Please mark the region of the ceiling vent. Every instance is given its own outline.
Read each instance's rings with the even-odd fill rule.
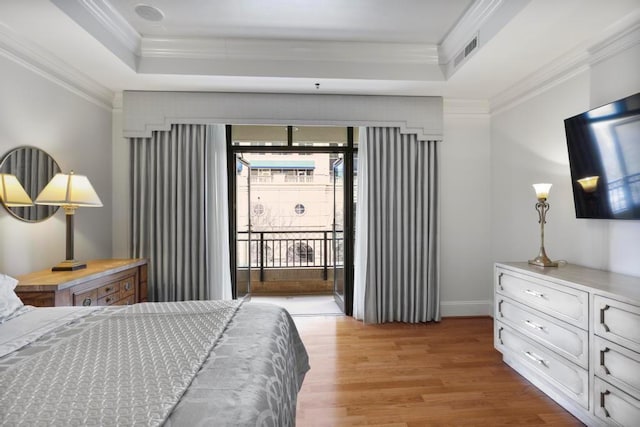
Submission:
[[[475,50],[477,49],[478,45],[478,36],[476,35],[454,59],[454,68],[456,67]]]

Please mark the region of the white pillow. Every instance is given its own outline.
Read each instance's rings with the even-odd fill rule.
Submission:
[[[17,295],[15,294],[14,290],[18,282],[18,280],[4,274],[0,274],[0,323],[4,322],[7,318],[24,305]]]

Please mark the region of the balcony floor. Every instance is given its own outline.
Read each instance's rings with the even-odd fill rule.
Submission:
[[[265,303],[270,303],[283,307],[293,316],[335,315],[344,315],[336,303],[335,303],[333,295],[298,295],[294,296],[251,296],[250,302]]]

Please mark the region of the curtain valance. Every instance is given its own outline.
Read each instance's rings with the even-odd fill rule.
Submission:
[[[378,126],[399,128],[402,134],[415,134],[418,140],[442,140],[443,118],[443,103],[441,97],[375,96],[351,95],[303,94],[222,93],[204,92],[169,92],[125,91],[123,97],[123,137],[150,137],[153,130],[169,130],[172,124],[240,124],[346,126]]]

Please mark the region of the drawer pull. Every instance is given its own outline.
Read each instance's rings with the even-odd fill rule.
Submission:
[[[610,307],[609,305],[605,305],[604,307],[600,309],[600,322],[605,331],[606,332],[610,332],[610,330],[608,326],[606,325],[605,320],[605,311],[609,309]]]
[[[110,287],[106,287],[105,290],[105,292],[109,292],[113,289]]]
[[[527,288],[524,292],[530,295],[534,296],[538,298],[544,298],[545,296],[545,295],[539,292],[528,289]]]
[[[109,297],[105,299],[106,304],[107,303],[111,302],[111,298]]]
[[[535,362],[543,366],[548,367],[545,361],[545,360],[542,359],[538,357],[532,353],[528,351],[524,351],[523,353],[530,359]]]
[[[131,282],[129,282],[127,281],[124,286],[125,291],[129,291],[131,288]]]
[[[544,327],[529,320],[526,320],[525,323],[528,326],[534,329],[536,329],[542,331],[544,330]]]
[[[92,299],[90,298],[85,298],[82,303],[83,306],[90,306],[92,303]]]
[[[604,413],[607,418],[610,418],[610,415],[608,411],[605,406],[605,396],[609,395],[610,393],[611,392],[607,390],[605,391],[600,393],[600,405]]]
[[[605,353],[609,352],[610,350],[609,348],[605,348],[605,349],[600,351],[600,364],[606,374],[606,375],[610,375],[610,371],[608,369],[605,364]]]

